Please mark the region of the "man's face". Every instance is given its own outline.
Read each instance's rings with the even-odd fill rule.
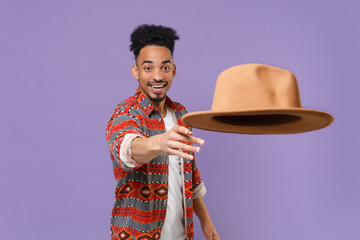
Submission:
[[[161,102],[165,100],[167,92],[170,88],[173,78],[176,74],[176,67],[173,62],[173,58],[171,53],[169,49],[165,47],[161,46],[154,46],[150,45],[152,46],[147,46],[141,49],[137,58],[136,63],[132,68],[132,73],[135,78],[138,79],[140,89],[151,102],[156,105]]]

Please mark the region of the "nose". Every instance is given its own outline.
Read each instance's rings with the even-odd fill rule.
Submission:
[[[153,80],[158,81],[162,80],[163,79],[163,75],[161,71],[162,70],[157,69],[153,71],[153,77],[152,75]]]

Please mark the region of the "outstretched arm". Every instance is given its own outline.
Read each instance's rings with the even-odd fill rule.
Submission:
[[[220,239],[219,235],[218,235],[209,215],[204,202],[202,198],[197,198],[199,199],[193,199],[193,208],[195,213],[200,221],[203,233],[207,240],[220,240]]]
[[[165,133],[153,136],[149,138],[142,138],[138,137],[133,140],[131,144],[131,148],[132,158],[136,161],[140,163],[146,163],[162,153],[172,155],[176,155],[182,158],[193,160],[194,156],[185,153],[182,151],[198,152],[200,151],[200,147],[188,145],[183,142],[188,142],[203,145],[205,140],[192,136],[192,132],[188,129],[182,126],[175,126]]]

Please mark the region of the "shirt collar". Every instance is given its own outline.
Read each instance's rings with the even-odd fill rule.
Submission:
[[[157,108],[153,105],[147,97],[141,92],[140,88],[137,88],[136,92],[135,93],[135,97],[141,107],[148,116],[149,116],[152,111],[155,110],[159,112]],[[170,109],[178,111],[181,111],[180,107],[176,104],[167,96],[166,95],[165,103]]]

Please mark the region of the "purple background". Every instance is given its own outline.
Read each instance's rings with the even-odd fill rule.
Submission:
[[[128,49],[130,32],[138,25],[144,23],[162,24],[176,28],[182,38],[176,45],[175,56],[178,72],[168,96],[175,100],[181,102],[191,111],[210,110],[217,76],[222,70],[238,64],[258,62],[289,69],[297,76],[304,107],[327,111],[335,116],[334,124],[323,130],[294,135],[264,136],[229,134],[194,130],[195,135],[206,139],[206,144],[197,156],[199,168],[208,190],[205,200],[214,223],[222,239],[273,240],[320,240],[360,240],[360,130],[359,126],[360,50],[359,1],[297,1],[279,0],[213,1],[120,1],[71,0],[53,1],[47,0],[15,1],[5,0],[0,2],[0,80],[1,133],[0,190],[0,240],[37,239],[69,240],[76,239],[109,239],[109,225],[115,184],[104,134],[107,121],[118,102],[134,93],[137,83],[130,73],[133,57]],[[196,218],[196,239],[204,239]]]

